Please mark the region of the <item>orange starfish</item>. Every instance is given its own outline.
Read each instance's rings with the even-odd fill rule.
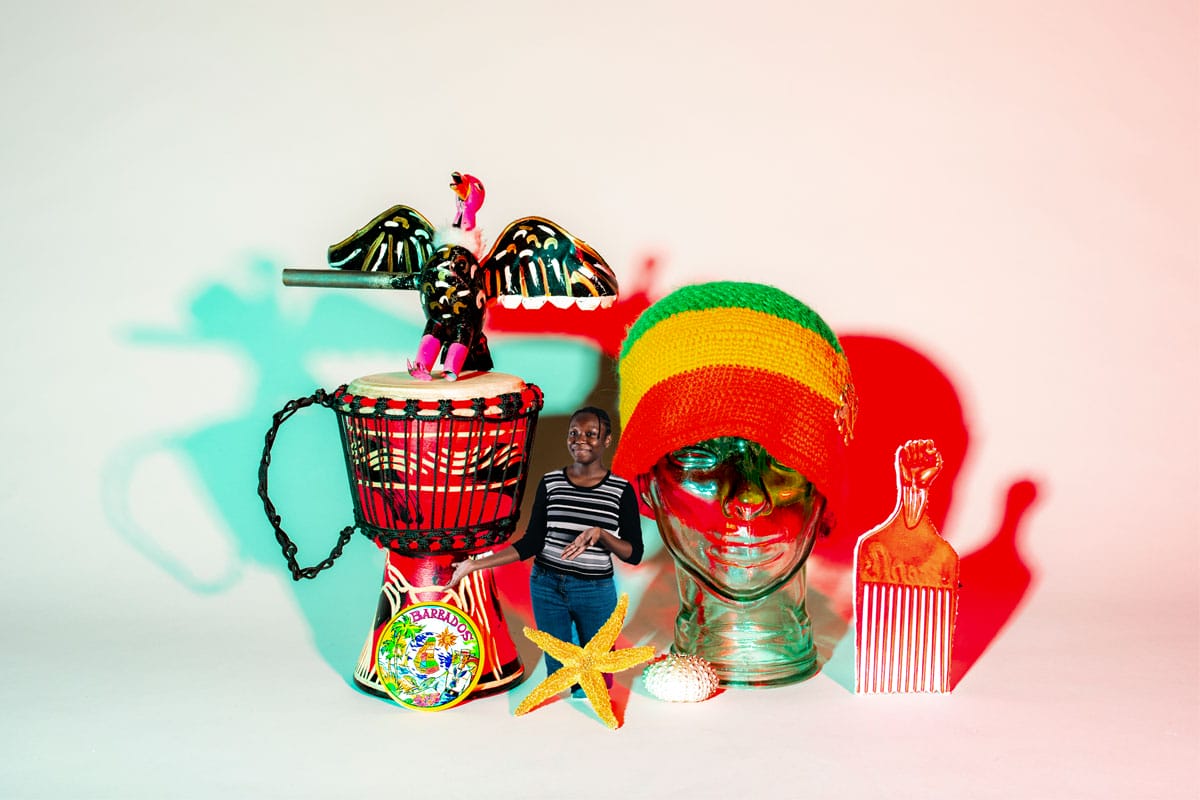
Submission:
[[[628,604],[628,596],[622,594],[612,614],[591,640],[582,648],[538,630],[524,627],[524,635],[564,665],[543,680],[515,709],[514,714],[520,716],[530,711],[552,696],[577,683],[582,687],[595,712],[608,727],[615,729],[618,725],[603,674],[623,671],[648,661],[654,654],[653,646],[643,646],[613,650],[613,646],[621,630]]]

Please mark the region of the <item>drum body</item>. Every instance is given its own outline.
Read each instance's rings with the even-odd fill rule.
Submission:
[[[512,535],[519,515],[542,395],[538,388],[504,373],[479,373],[454,381],[417,381],[404,373],[387,373],[362,377],[332,394],[332,408],[338,414],[357,526],[388,553],[374,622],[355,671],[356,684],[371,693],[387,696],[374,669],[378,635],[396,613],[415,602],[444,601],[471,615],[481,631],[484,647],[483,672],[473,694],[485,694],[513,686],[523,677],[523,667],[507,629],[490,569],[476,572],[452,589],[445,589],[455,562],[505,543]]]

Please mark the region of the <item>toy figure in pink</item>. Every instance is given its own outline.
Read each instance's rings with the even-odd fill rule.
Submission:
[[[485,200],[485,191],[482,182],[472,175],[453,172],[451,186],[457,197],[456,203],[458,212],[452,225],[465,231],[473,231],[476,226],[475,215]]]

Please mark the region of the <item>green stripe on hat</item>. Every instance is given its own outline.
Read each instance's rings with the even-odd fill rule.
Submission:
[[[629,331],[622,346],[621,358],[625,357],[632,347],[645,332],[666,318],[685,311],[701,311],[716,308],[744,308],[769,314],[798,324],[819,334],[839,355],[844,353],[836,336],[822,318],[804,304],[779,289],[761,284],[726,281],[701,284],[682,287],[654,304],[639,317]]]

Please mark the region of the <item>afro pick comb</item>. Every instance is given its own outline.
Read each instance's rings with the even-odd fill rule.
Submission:
[[[895,509],[885,522],[860,537],[855,552],[855,689],[859,693],[949,692],[951,651],[958,606],[959,556],[940,535],[925,512],[929,487],[943,465],[942,458],[932,440],[910,440],[898,449],[896,459],[898,497]]]

